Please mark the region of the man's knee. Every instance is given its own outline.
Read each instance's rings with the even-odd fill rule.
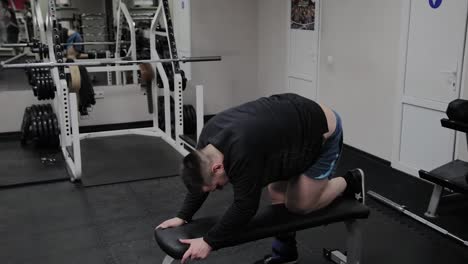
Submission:
[[[285,203],[285,199],[287,187],[287,183],[285,182],[276,182],[269,184],[268,187],[267,186],[269,194],[271,200],[273,204],[276,204]]]
[[[273,193],[274,194],[278,193],[282,194],[286,193],[287,189],[287,186],[288,182],[286,181],[278,181],[280,182],[275,182],[271,183],[268,185],[268,189],[269,193]]]

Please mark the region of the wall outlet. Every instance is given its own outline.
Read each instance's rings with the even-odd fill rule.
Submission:
[[[104,97],[104,91],[95,91],[95,99],[103,99]]]

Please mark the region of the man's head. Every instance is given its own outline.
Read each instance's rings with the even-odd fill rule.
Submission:
[[[181,175],[184,183],[189,190],[195,192],[210,192],[221,188],[228,183],[228,179],[224,169],[222,154],[218,156],[215,152],[211,152],[209,149],[205,151],[194,151],[192,152],[184,158],[181,171]]]

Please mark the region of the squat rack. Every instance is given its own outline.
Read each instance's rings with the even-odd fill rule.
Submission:
[[[49,58],[44,63],[14,64],[2,64],[3,69],[16,68],[39,67],[51,67],[51,73],[56,89],[56,96],[53,103],[54,108],[59,120],[60,132],[60,145],[72,183],[82,178],[81,140],[93,138],[132,134],[149,136],[161,138],[183,156],[189,153],[183,146],[187,144],[180,138],[183,134],[183,76],[179,66],[179,62],[219,61],[222,57],[216,56],[208,57],[178,58],[172,23],[170,16],[168,0],[161,0],[152,21],[150,35],[151,59],[138,61],[136,57],[136,52],[129,52],[131,60],[127,61],[118,58],[93,61],[89,60],[72,63],[64,63],[62,46],[60,42],[58,24],[55,13],[55,0],[49,0],[49,6],[47,15],[45,36],[49,54]],[[77,97],[76,93],[69,92],[66,77],[69,66],[86,66],[91,72],[94,66],[101,66],[106,71],[134,71],[134,83],[136,79],[136,72],[140,63],[149,63],[153,69],[161,78],[164,87],[159,87],[155,78],[151,84],[151,102],[154,110],[152,114],[153,120],[153,126],[148,128],[117,130],[84,134],[79,132],[79,118]],[[203,86],[196,85],[196,108],[197,138],[200,134],[203,124]],[[156,47],[156,35],[164,35],[170,45],[170,59],[160,59]],[[159,126],[158,117],[159,113],[157,99],[161,88],[163,89],[165,121],[165,128],[163,131]],[[171,124],[171,105],[170,100],[171,94],[174,100],[175,138],[172,137]],[[173,75],[169,76],[162,63],[171,63]],[[125,5],[121,3],[120,10],[125,18],[132,18],[125,14]],[[172,92],[170,88],[169,78],[173,79],[174,87]],[[119,46],[119,38],[116,38],[116,45]],[[162,32],[159,24],[166,30]],[[131,48],[136,51],[136,46]],[[134,29],[130,24],[130,29]]]

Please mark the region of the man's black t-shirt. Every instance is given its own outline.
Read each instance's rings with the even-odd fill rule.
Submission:
[[[244,226],[255,214],[258,208],[262,188],[272,182],[287,180],[299,175],[312,165],[319,155],[323,140],[323,134],[328,132],[327,120],[322,108],[315,102],[294,94],[280,94],[250,102],[227,110],[217,115],[208,122],[202,132],[196,149],[201,149],[210,144],[217,148],[224,156],[224,168],[234,191],[234,199],[233,203],[221,219],[208,233],[203,239],[214,249],[220,248],[229,240],[229,236]],[[182,208],[177,216],[185,220],[189,221],[207,198],[208,193],[189,193],[186,197]]]

